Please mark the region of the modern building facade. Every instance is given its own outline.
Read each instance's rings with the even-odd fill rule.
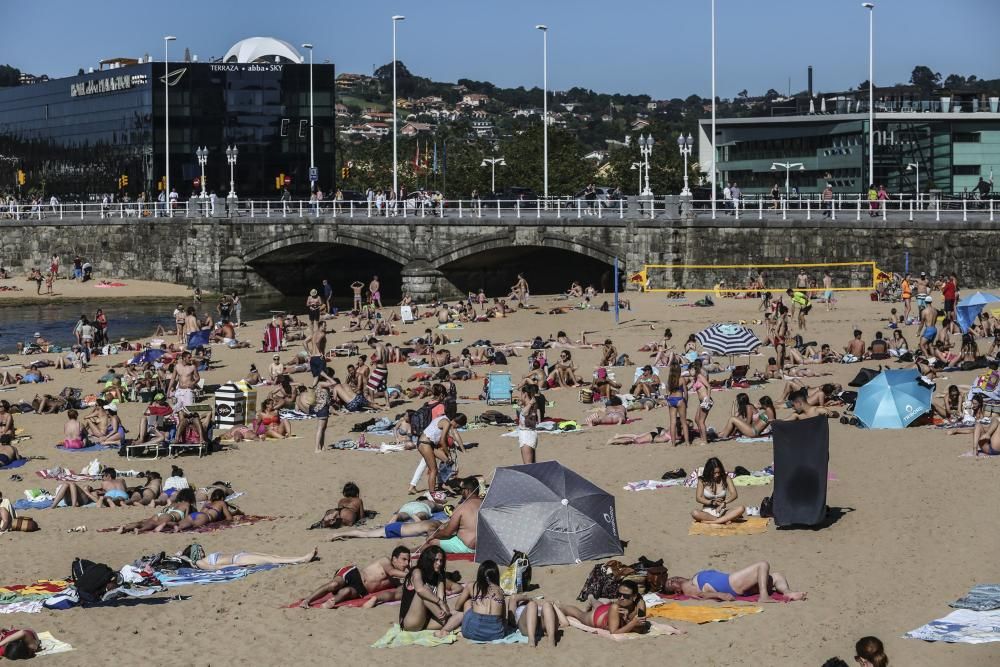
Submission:
[[[868,113],[834,107],[833,113],[809,113],[774,117],[717,119],[718,184],[736,182],[745,194],[767,193],[776,183],[784,190],[786,169],[774,163],[797,165],[788,170],[789,185],[803,194],[820,193],[828,182],[839,193],[860,193],[868,188]],[[875,116],[874,153],[875,185],[884,184],[892,195],[915,196],[918,176],[921,193],[961,194],[972,190],[982,178],[991,180],[994,169],[1000,170],[1000,114],[994,105],[972,110],[943,110],[940,101],[924,110],[917,108],[878,111]],[[700,163],[705,174],[711,169],[710,120],[700,122],[699,143]]]
[[[238,147],[238,158],[233,170],[236,194],[241,198],[273,198],[281,193],[278,180],[296,197],[308,197],[310,157],[310,68],[288,44],[272,40],[282,48],[268,49],[268,39],[256,38],[236,44],[222,62],[150,62],[120,61],[109,69],[25,86],[0,89],[0,154],[15,159],[0,163],[0,192],[8,190],[18,168],[26,174],[22,190],[65,199],[89,199],[108,193],[156,199],[162,186],[166,166],[165,99],[169,98],[170,183],[182,198],[201,191],[201,168],[194,151],[203,146],[209,150],[205,171],[206,190],[224,198],[229,193],[230,167],[225,156],[227,146]],[[322,190],[332,189],[335,177],[335,73],[333,64],[313,65],[314,157]],[[252,62],[239,62],[240,53],[254,58]]]

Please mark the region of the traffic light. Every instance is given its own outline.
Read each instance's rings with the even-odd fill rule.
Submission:
[[[277,176],[275,182],[276,190],[281,190],[284,186],[285,179],[285,175],[282,173]]]
[[[158,181],[157,186],[158,191],[162,191],[166,189],[165,188],[166,181],[165,177],[160,177],[162,178]]]
[[[122,183],[123,187],[127,187],[129,183],[128,175],[122,175]]]
[[[341,170],[341,177],[344,181],[350,177],[350,167],[344,166]]]
[[[19,169],[17,172],[17,181],[18,185],[23,186],[26,181],[26,176],[24,171]]]

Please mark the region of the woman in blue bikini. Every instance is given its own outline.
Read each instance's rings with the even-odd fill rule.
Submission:
[[[187,517],[172,525],[172,532],[178,532],[189,529],[201,527],[210,523],[226,520],[231,520],[235,516],[243,513],[237,508],[231,507],[225,500],[227,493],[221,489],[214,489],[211,494],[210,499],[204,503],[200,511],[192,511]]]
[[[770,595],[775,592],[780,593],[790,601],[805,600],[807,593],[792,591],[785,576],[777,572],[771,572],[769,562],[762,561],[730,574],[715,570],[702,570],[689,579],[682,577],[670,577],[664,585],[663,592],[669,595],[683,595],[693,598],[729,601],[739,596],[759,595],[759,602],[772,602]]]
[[[679,417],[684,443],[690,442],[690,435],[687,420],[687,402],[688,390],[686,381],[682,378],[679,360],[673,359],[669,368],[667,383],[668,422],[671,440],[675,445],[679,444],[676,431],[676,425]]]

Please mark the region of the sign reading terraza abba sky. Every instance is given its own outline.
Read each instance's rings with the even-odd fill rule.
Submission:
[[[133,84],[132,75],[115,75],[71,84],[71,97],[75,97],[82,96],[119,91],[132,88]]]

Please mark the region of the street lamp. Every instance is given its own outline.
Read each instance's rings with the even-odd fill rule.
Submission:
[[[791,169],[796,168],[800,171],[804,171],[804,165],[801,163],[772,163],[771,170],[775,171],[779,168],[783,168],[786,170],[785,189],[785,199],[788,200],[789,196],[789,173]]]
[[[309,97],[310,119],[309,125],[310,133],[310,191],[314,190],[316,181],[315,178],[317,176],[314,155],[314,133],[313,88],[313,45],[310,43],[304,43],[301,47],[309,50]]]
[[[201,168],[201,196],[203,199],[206,195],[205,182],[205,167],[207,163],[208,151],[207,147],[200,147],[195,151],[198,162]]]
[[[920,196],[920,190],[919,167],[919,163],[909,163],[906,168],[906,172],[914,171],[916,178],[916,197],[917,205],[918,211],[921,207]]]
[[[230,167],[230,186],[228,198],[236,199],[234,180],[234,169],[238,155],[238,146],[233,145],[226,148],[226,155],[227,161]]]
[[[392,57],[393,107],[393,121],[392,125],[393,139],[393,201],[397,198],[399,193],[398,184],[397,140],[397,92],[396,73],[397,69],[396,62],[396,41],[397,23],[406,19],[401,15],[395,15],[391,17],[392,19]]]
[[[641,194],[642,187],[643,173],[643,163],[640,161],[631,163],[630,170],[638,170],[638,181],[637,194]]]
[[[645,163],[645,187],[641,193],[641,196],[652,196],[653,193],[650,187],[649,178],[649,173],[650,169],[649,160],[655,142],[652,136],[646,137],[641,134],[638,142],[640,154],[644,159]]]
[[[873,90],[873,17],[875,4],[870,2],[865,2],[862,6],[869,10],[869,90],[869,130],[868,134],[869,142],[868,150],[869,164],[869,184],[875,184],[874,167],[874,113]]]
[[[691,196],[691,192],[689,188],[688,179],[688,170],[687,161],[694,145],[692,136],[689,132],[686,138],[683,133],[678,136],[677,142],[680,153],[683,157],[684,169],[684,186],[680,196]]]
[[[165,54],[165,74],[164,78],[165,88],[165,168],[164,201],[167,207],[169,217],[173,217],[172,203],[170,199],[170,154],[169,131],[169,52],[168,50],[169,42],[177,40],[175,36],[164,36]]]
[[[534,26],[543,33],[543,195],[547,205],[548,193],[548,143],[547,134],[548,124],[547,99],[547,26],[543,24]]]
[[[495,169],[496,165],[507,166],[503,157],[497,158],[484,158],[480,166],[486,166],[488,163],[491,167],[491,179],[492,187],[491,192],[496,193],[495,180]]]
[[[717,186],[716,180],[717,174],[716,160],[717,156],[716,145],[717,138],[716,133],[716,18],[716,0],[711,0],[711,126],[711,148],[712,152],[710,177],[711,185],[711,203],[712,219],[716,219],[716,208]]]

